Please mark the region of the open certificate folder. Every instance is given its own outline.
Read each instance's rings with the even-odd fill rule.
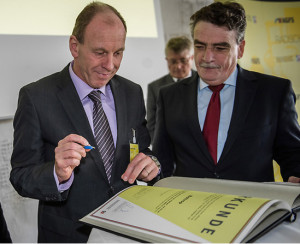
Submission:
[[[243,194],[233,195],[220,193],[222,187],[227,189],[226,183],[237,185],[238,189],[240,183],[244,184],[254,185],[253,191],[257,191],[257,186],[263,185],[268,188],[279,187],[270,184],[207,179],[196,179],[176,177],[170,177],[160,181],[154,186],[133,186],[124,190],[115,196],[81,220],[87,223],[143,240],[151,242],[243,242],[251,240],[260,233],[266,230],[271,226],[280,222],[291,214],[291,208],[288,203],[280,200],[273,200],[262,198],[253,197],[248,194]],[[209,192],[199,190],[199,188],[210,188],[211,183],[219,185],[218,190]],[[297,190],[300,191],[298,187],[290,187]],[[188,188],[198,188],[191,190]]]

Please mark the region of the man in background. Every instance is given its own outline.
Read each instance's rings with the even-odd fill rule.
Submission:
[[[18,106],[14,119],[14,147],[11,159],[12,169],[10,177],[10,181],[21,196],[39,199],[38,226],[38,242],[76,242],[87,243],[91,228],[78,221],[80,219],[98,207],[115,194],[139,180],[148,182],[158,175],[159,165],[148,148],[150,144],[150,138],[146,125],[144,100],[141,86],[115,74],[119,69],[125,47],[125,42],[127,29],[125,21],[117,10],[111,6],[100,2],[93,2],[85,7],[77,18],[73,32],[69,40],[69,47],[74,60],[70,63],[60,72],[51,75],[24,87],[20,90]],[[133,136],[134,129],[140,151],[130,163],[130,154],[129,142]],[[96,148],[84,148],[91,145]]]
[[[196,177],[253,181],[274,181],[273,164],[273,159],[280,165],[283,181],[300,182],[300,131],[295,108],[295,95],[289,80],[246,70],[240,67],[236,62],[243,56],[245,45],[246,18],[244,8],[236,2],[216,2],[197,11],[191,18],[191,29],[194,45],[194,57],[198,75],[160,90],[157,112],[157,121],[154,138],[153,149],[161,162],[163,175],[168,176],[174,175],[188,177]]]
[[[189,38],[183,36],[171,38],[167,43],[165,49],[165,58],[167,62],[169,72],[170,73],[152,82],[148,85],[147,104],[147,127],[149,131],[152,141],[153,137],[155,128],[157,103],[158,95],[160,88],[186,78],[196,75],[196,71],[192,70],[193,60],[193,50],[192,43]]]

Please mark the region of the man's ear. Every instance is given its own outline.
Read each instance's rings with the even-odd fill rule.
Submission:
[[[243,56],[245,44],[245,40],[241,41],[241,42],[238,47],[238,59],[242,58]]]
[[[74,35],[71,35],[69,41],[69,48],[71,53],[74,58],[78,57],[78,49],[79,43],[77,39]]]

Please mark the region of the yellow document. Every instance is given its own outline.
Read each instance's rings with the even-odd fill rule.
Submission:
[[[219,194],[194,191],[173,189],[161,187],[155,187],[135,186],[124,191],[118,196],[149,211],[185,229],[198,236],[211,242],[233,242],[239,233],[241,233],[251,217],[270,200],[265,199]]]
[[[82,219],[81,221],[135,238],[149,242],[158,242],[169,243],[174,242],[187,243],[191,242],[202,243],[229,243],[252,242],[271,228],[285,220],[295,217],[292,213],[292,208],[296,210],[299,206],[299,185],[292,186],[251,182],[179,177],[169,177],[159,181],[153,186],[134,185],[117,194]]]

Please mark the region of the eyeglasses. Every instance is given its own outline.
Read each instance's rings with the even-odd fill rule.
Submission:
[[[170,59],[166,58],[167,62],[171,65],[183,64],[184,65],[188,64],[191,57],[187,57],[187,58],[174,59]]]

